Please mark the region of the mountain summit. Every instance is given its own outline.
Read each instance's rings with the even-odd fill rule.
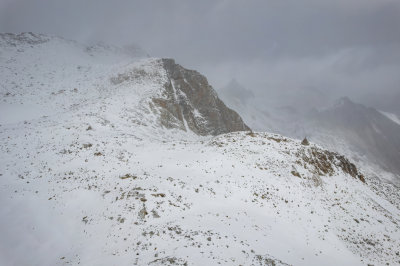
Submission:
[[[92,46],[85,46],[56,37],[52,37],[30,33],[20,34],[1,34],[2,62],[8,62],[1,75],[3,83],[3,94],[8,107],[12,108],[13,103],[18,102],[17,98],[23,98],[29,101],[38,96],[46,109],[51,109],[50,113],[77,108],[85,98],[92,100],[95,94],[98,100],[103,99],[109,95],[118,95],[130,90],[132,95],[128,95],[123,102],[131,106],[122,106],[121,112],[125,113],[128,109],[138,117],[143,117],[139,124],[151,124],[170,129],[173,128],[192,132],[199,135],[214,135],[236,131],[249,130],[237,113],[225,106],[205,77],[196,71],[186,69],[179,65],[172,59],[164,59],[148,58],[142,53],[132,54],[132,50],[128,50],[103,44]],[[39,80],[35,73],[40,73],[44,76]],[[12,119],[3,116],[3,120],[12,121]],[[38,110],[44,107],[35,105]],[[31,103],[26,109],[32,108]],[[77,91],[86,93],[81,95]],[[32,93],[36,97],[29,97]],[[23,75],[24,72],[32,75]],[[135,51],[141,50],[135,47]],[[82,98],[76,98],[79,94]],[[147,115],[150,113],[156,116]]]

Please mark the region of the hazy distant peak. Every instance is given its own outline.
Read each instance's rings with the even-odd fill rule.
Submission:
[[[236,87],[242,89],[246,89],[234,78],[232,79],[231,79],[227,86],[229,86],[233,88],[234,87]]]
[[[234,78],[232,79],[231,79],[229,83],[228,83],[226,87],[227,87],[231,90],[247,94],[252,97],[254,97],[254,95],[251,91],[247,89],[240,83]]]
[[[123,50],[127,53],[133,55],[140,55],[144,57],[150,57],[149,53],[141,47],[139,45],[135,44],[130,44],[122,47]]]
[[[230,97],[240,101],[241,103],[245,104],[249,99],[254,98],[254,95],[252,91],[247,89],[235,79],[232,79],[226,86],[221,89],[222,93]]]
[[[91,44],[79,43],[79,42],[52,35],[27,32],[18,34],[10,33],[0,33],[0,47],[13,50],[19,53],[24,53],[26,52],[34,54],[43,53],[50,55],[51,51],[61,51],[65,54],[77,55],[81,51],[80,56],[84,56],[89,55],[89,56],[97,59],[102,58],[107,61],[111,60],[112,61],[118,62],[122,60],[136,60],[150,57],[147,52],[136,44],[132,44],[122,47],[102,42],[93,43]],[[51,57],[56,58],[53,56],[48,56]],[[45,57],[41,57],[42,60]],[[69,57],[65,57],[66,60]]]
[[[378,112],[377,110],[371,107],[363,105],[364,104],[357,103],[353,101],[348,97],[341,97],[334,103],[332,107],[327,109],[327,111],[331,111],[335,110],[346,115],[346,114],[350,115],[354,117],[355,115],[364,116],[368,114],[377,114]]]
[[[371,116],[383,118],[387,118],[376,109],[372,107],[363,105],[363,104],[353,102],[349,97],[343,97],[339,99],[338,99],[332,108],[328,108],[328,111],[331,110],[342,113],[342,115],[347,116],[349,115],[353,117],[357,116],[361,118],[362,117]],[[344,117],[344,119],[348,119],[346,118]]]
[[[360,154],[365,155],[371,161],[380,165],[385,169],[394,173],[400,173],[400,161],[398,156],[400,148],[400,126],[386,115],[374,108],[353,102],[347,97],[342,97],[337,101],[333,107],[314,114],[314,118],[318,129],[323,130],[342,139],[346,140],[347,145]]]
[[[335,102],[334,107],[338,107],[347,106],[356,105],[349,97],[345,96],[340,98]]]
[[[121,47],[113,45],[108,44],[103,42],[98,42],[89,46],[86,46],[86,51],[90,53],[100,51],[111,51],[123,53],[133,57],[146,58],[150,57],[148,53],[143,49],[137,45],[133,44]]]

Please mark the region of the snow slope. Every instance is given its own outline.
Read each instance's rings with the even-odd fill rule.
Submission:
[[[337,265],[400,264],[400,197],[395,187],[380,187],[365,176],[366,183],[362,182],[363,169],[355,175],[351,164],[338,155],[334,155],[315,145],[303,146],[300,141],[269,133],[234,132],[217,136],[198,136],[188,131],[163,128],[147,103],[154,95],[161,98],[166,76],[159,59],[128,57],[113,49],[101,49],[92,56],[79,44],[58,39],[53,39],[38,44],[20,43],[14,47],[8,44],[1,47],[0,60],[1,100],[0,155],[0,265],[7,265],[310,265]],[[113,78],[132,69],[146,74],[119,85],[112,83]]]
[[[382,111],[378,111],[394,122],[399,125],[400,125],[400,119],[396,116],[398,115],[391,113]]]

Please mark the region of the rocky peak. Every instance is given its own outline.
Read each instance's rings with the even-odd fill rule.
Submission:
[[[250,130],[239,115],[234,111],[228,108],[219,98],[216,92],[209,84],[206,78],[196,71],[183,68],[172,59],[162,59],[162,63],[167,75],[167,83],[164,85],[165,91],[163,98],[153,98],[153,103],[161,109],[161,122],[163,126],[170,128],[180,128],[186,131],[190,130],[199,135],[216,135],[229,132]]]

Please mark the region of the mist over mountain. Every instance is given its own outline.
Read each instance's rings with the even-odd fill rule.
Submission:
[[[338,101],[336,105],[329,109],[311,114],[310,118],[313,123],[315,128],[321,131],[329,132],[340,138],[345,139],[351,149],[367,157],[387,170],[391,171],[400,176],[400,125],[380,112],[373,108],[354,103],[348,98],[343,98]]]
[[[244,87],[237,81],[233,79],[224,87],[219,91],[225,96],[231,98],[231,101],[238,101],[243,104],[245,105],[248,101],[254,98],[254,95],[252,91],[248,90]]]
[[[344,152],[348,151],[361,156],[366,156],[366,160],[398,176],[396,182],[400,181],[400,144],[400,127],[396,114],[382,112],[370,107],[355,103],[347,97],[339,98],[331,105],[326,106],[327,98],[316,89],[302,90],[293,96],[281,101],[284,105],[294,99],[291,104],[279,106],[279,100],[275,101],[275,106],[266,105],[258,110],[255,100],[257,96],[250,97],[254,102],[242,101],[238,98],[249,93],[247,89],[236,81],[233,87],[231,82],[219,92],[228,105],[237,110],[247,123],[253,128],[275,132],[297,138],[307,137],[321,145]],[[258,102],[265,98],[258,98]]]
[[[111,2],[104,0],[88,0],[84,6],[79,0],[55,2],[51,0],[2,0],[0,4],[0,32],[33,32],[60,36],[85,43],[94,44],[100,42],[122,46],[136,43],[153,56],[173,59],[190,69],[195,69],[204,74],[215,88],[222,88],[234,78],[258,95],[275,95],[280,92],[288,96],[292,95],[292,91],[313,88],[331,96],[331,102],[345,95],[357,102],[385,111],[385,107],[396,108],[399,90],[400,54],[400,3],[395,0],[352,0],[326,1],[322,3],[316,0],[262,1],[243,2],[238,0],[226,1],[185,1],[171,0],[162,4],[156,1],[118,0]]]

